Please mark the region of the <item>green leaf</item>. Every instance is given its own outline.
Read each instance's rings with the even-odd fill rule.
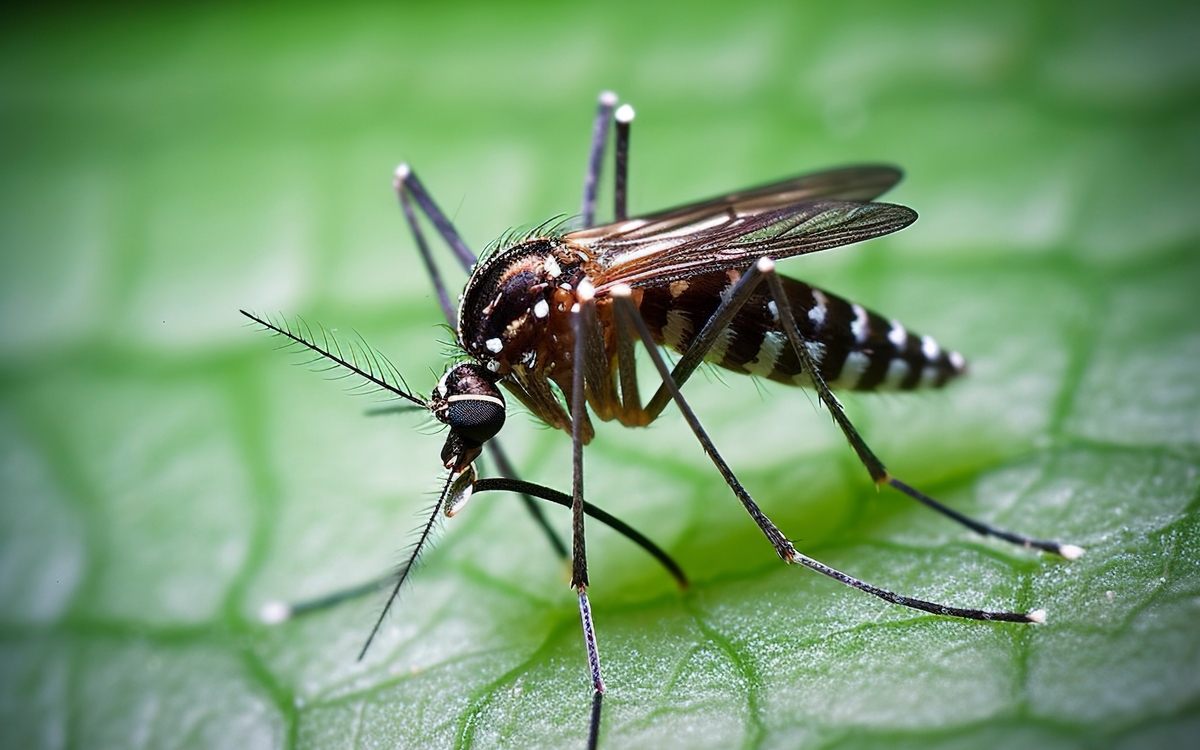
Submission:
[[[684,594],[645,553],[597,523],[588,524],[591,591],[607,688],[601,746],[893,748],[1179,746],[1200,732],[1200,260],[1197,13],[1184,5],[864,3],[667,9],[640,2],[596,8],[343,6],[92,10],[15,17],[0,34],[0,248],[0,747],[582,746],[590,693],[577,613],[565,570],[514,497],[482,494],[449,523],[362,663],[355,660],[383,600],[371,595],[273,627],[258,623],[258,610],[271,600],[299,601],[374,579],[398,563],[438,484],[440,438],[419,415],[364,416],[373,405],[308,372],[237,315],[239,307],[297,316],[369,341],[425,392],[442,372],[448,336],[389,187],[392,168],[410,162],[476,250],[508,229],[575,212],[595,95],[611,88],[636,107],[630,201],[645,211],[840,163],[892,161],[910,174],[889,199],[916,208],[922,220],[897,236],[787,262],[782,270],[891,315],[967,355],[972,376],[940,393],[847,396],[850,414],[894,474],[981,519],[1088,548],[1070,563],[981,539],[870,481],[810,393],[714,372],[687,390],[711,435],[757,500],[805,553],[878,585],[955,605],[1050,612],[1045,627],[953,621],[895,608],[802,570],[781,565],[672,410],[645,431],[603,424],[586,457],[588,497],[669,549],[695,582]],[[569,441],[514,409],[502,439],[525,479],[569,488]],[[546,511],[565,532],[566,511]]]

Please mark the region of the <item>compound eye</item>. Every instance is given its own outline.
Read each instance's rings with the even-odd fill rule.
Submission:
[[[495,436],[504,424],[506,415],[503,401],[495,396],[479,395],[457,395],[449,397],[444,420],[451,428],[467,438],[481,444]]]

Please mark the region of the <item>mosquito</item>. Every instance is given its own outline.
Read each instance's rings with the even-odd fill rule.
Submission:
[[[978,533],[1073,560],[1085,552],[1079,546],[1029,537],[968,517],[893,476],[854,427],[833,391],[900,391],[941,387],[967,372],[963,356],[897,322],[830,292],[778,274],[774,261],[887,235],[911,224],[918,215],[908,207],[875,201],[902,178],[899,169],[881,164],[836,168],[637,217],[626,216],[631,107],[607,92],[600,97],[593,128],[578,228],[551,222],[521,236],[506,236],[479,260],[405,163],[395,171],[394,189],[447,321],[454,329],[460,358],[449,366],[427,399],[409,389],[397,369],[361,341],[344,348],[323,331],[243,312],[256,323],[315,355],[315,361],[384,391],[449,427],[441,455],[446,474],[439,496],[404,565],[393,579],[390,595],[363,648],[364,654],[432,535],[440,515],[455,515],[475,493],[502,490],[519,493],[562,557],[569,554],[533,500],[539,498],[571,507],[571,585],[577,596],[592,692],[587,748],[598,745],[605,688],[590,601],[584,517],[611,525],[655,557],[685,587],[688,581],[674,561],[646,537],[584,500],[583,448],[594,438],[593,417],[631,427],[649,426],[673,402],[719,474],[784,563],[797,564],[893,604],[938,615],[977,620],[1044,624],[1046,611],[1008,612],[957,607],[918,599],[874,586],[804,555],[760,508],[718,451],[680,390],[702,363],[814,391],[878,487],[886,485]],[[572,491],[569,495],[518,479],[496,437],[506,421],[505,390],[541,421],[572,436]],[[455,308],[418,221],[418,208],[470,276]],[[614,221],[595,225],[598,185],[611,123],[615,123]],[[649,355],[661,382],[647,402],[639,394],[635,359],[639,346]],[[271,619],[327,606],[377,586],[370,585],[274,612]],[[480,480],[475,465],[487,447],[501,477]],[[680,355],[669,368],[660,346]]]

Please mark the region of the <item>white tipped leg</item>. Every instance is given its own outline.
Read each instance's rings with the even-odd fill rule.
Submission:
[[[614,115],[616,127],[614,186],[614,216],[617,221],[623,221],[628,217],[627,204],[628,161],[630,137],[630,125],[636,115],[631,105],[625,104],[618,108]]]
[[[1026,616],[1029,622],[1035,624],[1045,624],[1047,620],[1047,613],[1045,609],[1039,609],[1029,612]]]
[[[293,613],[292,607],[285,602],[277,601],[271,601],[263,605],[260,609],[258,614],[260,622],[269,625],[274,625],[282,623],[290,619]]]
[[[1069,561],[1075,560],[1082,556],[1085,552],[1084,548],[1071,544],[1063,544],[1059,550],[1059,554],[1065,559]]]
[[[584,181],[583,195],[580,213],[584,228],[594,226],[598,181],[613,109],[617,103],[617,96],[613,92],[605,91],[598,97],[598,106],[593,126],[592,135]]]

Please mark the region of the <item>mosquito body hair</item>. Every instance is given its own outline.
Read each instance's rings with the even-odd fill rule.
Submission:
[[[559,237],[574,228],[580,217],[566,214],[558,214],[534,226],[516,227],[509,229],[485,247],[480,256],[480,262],[486,261],[491,256],[498,252],[533,239],[551,237]]]

